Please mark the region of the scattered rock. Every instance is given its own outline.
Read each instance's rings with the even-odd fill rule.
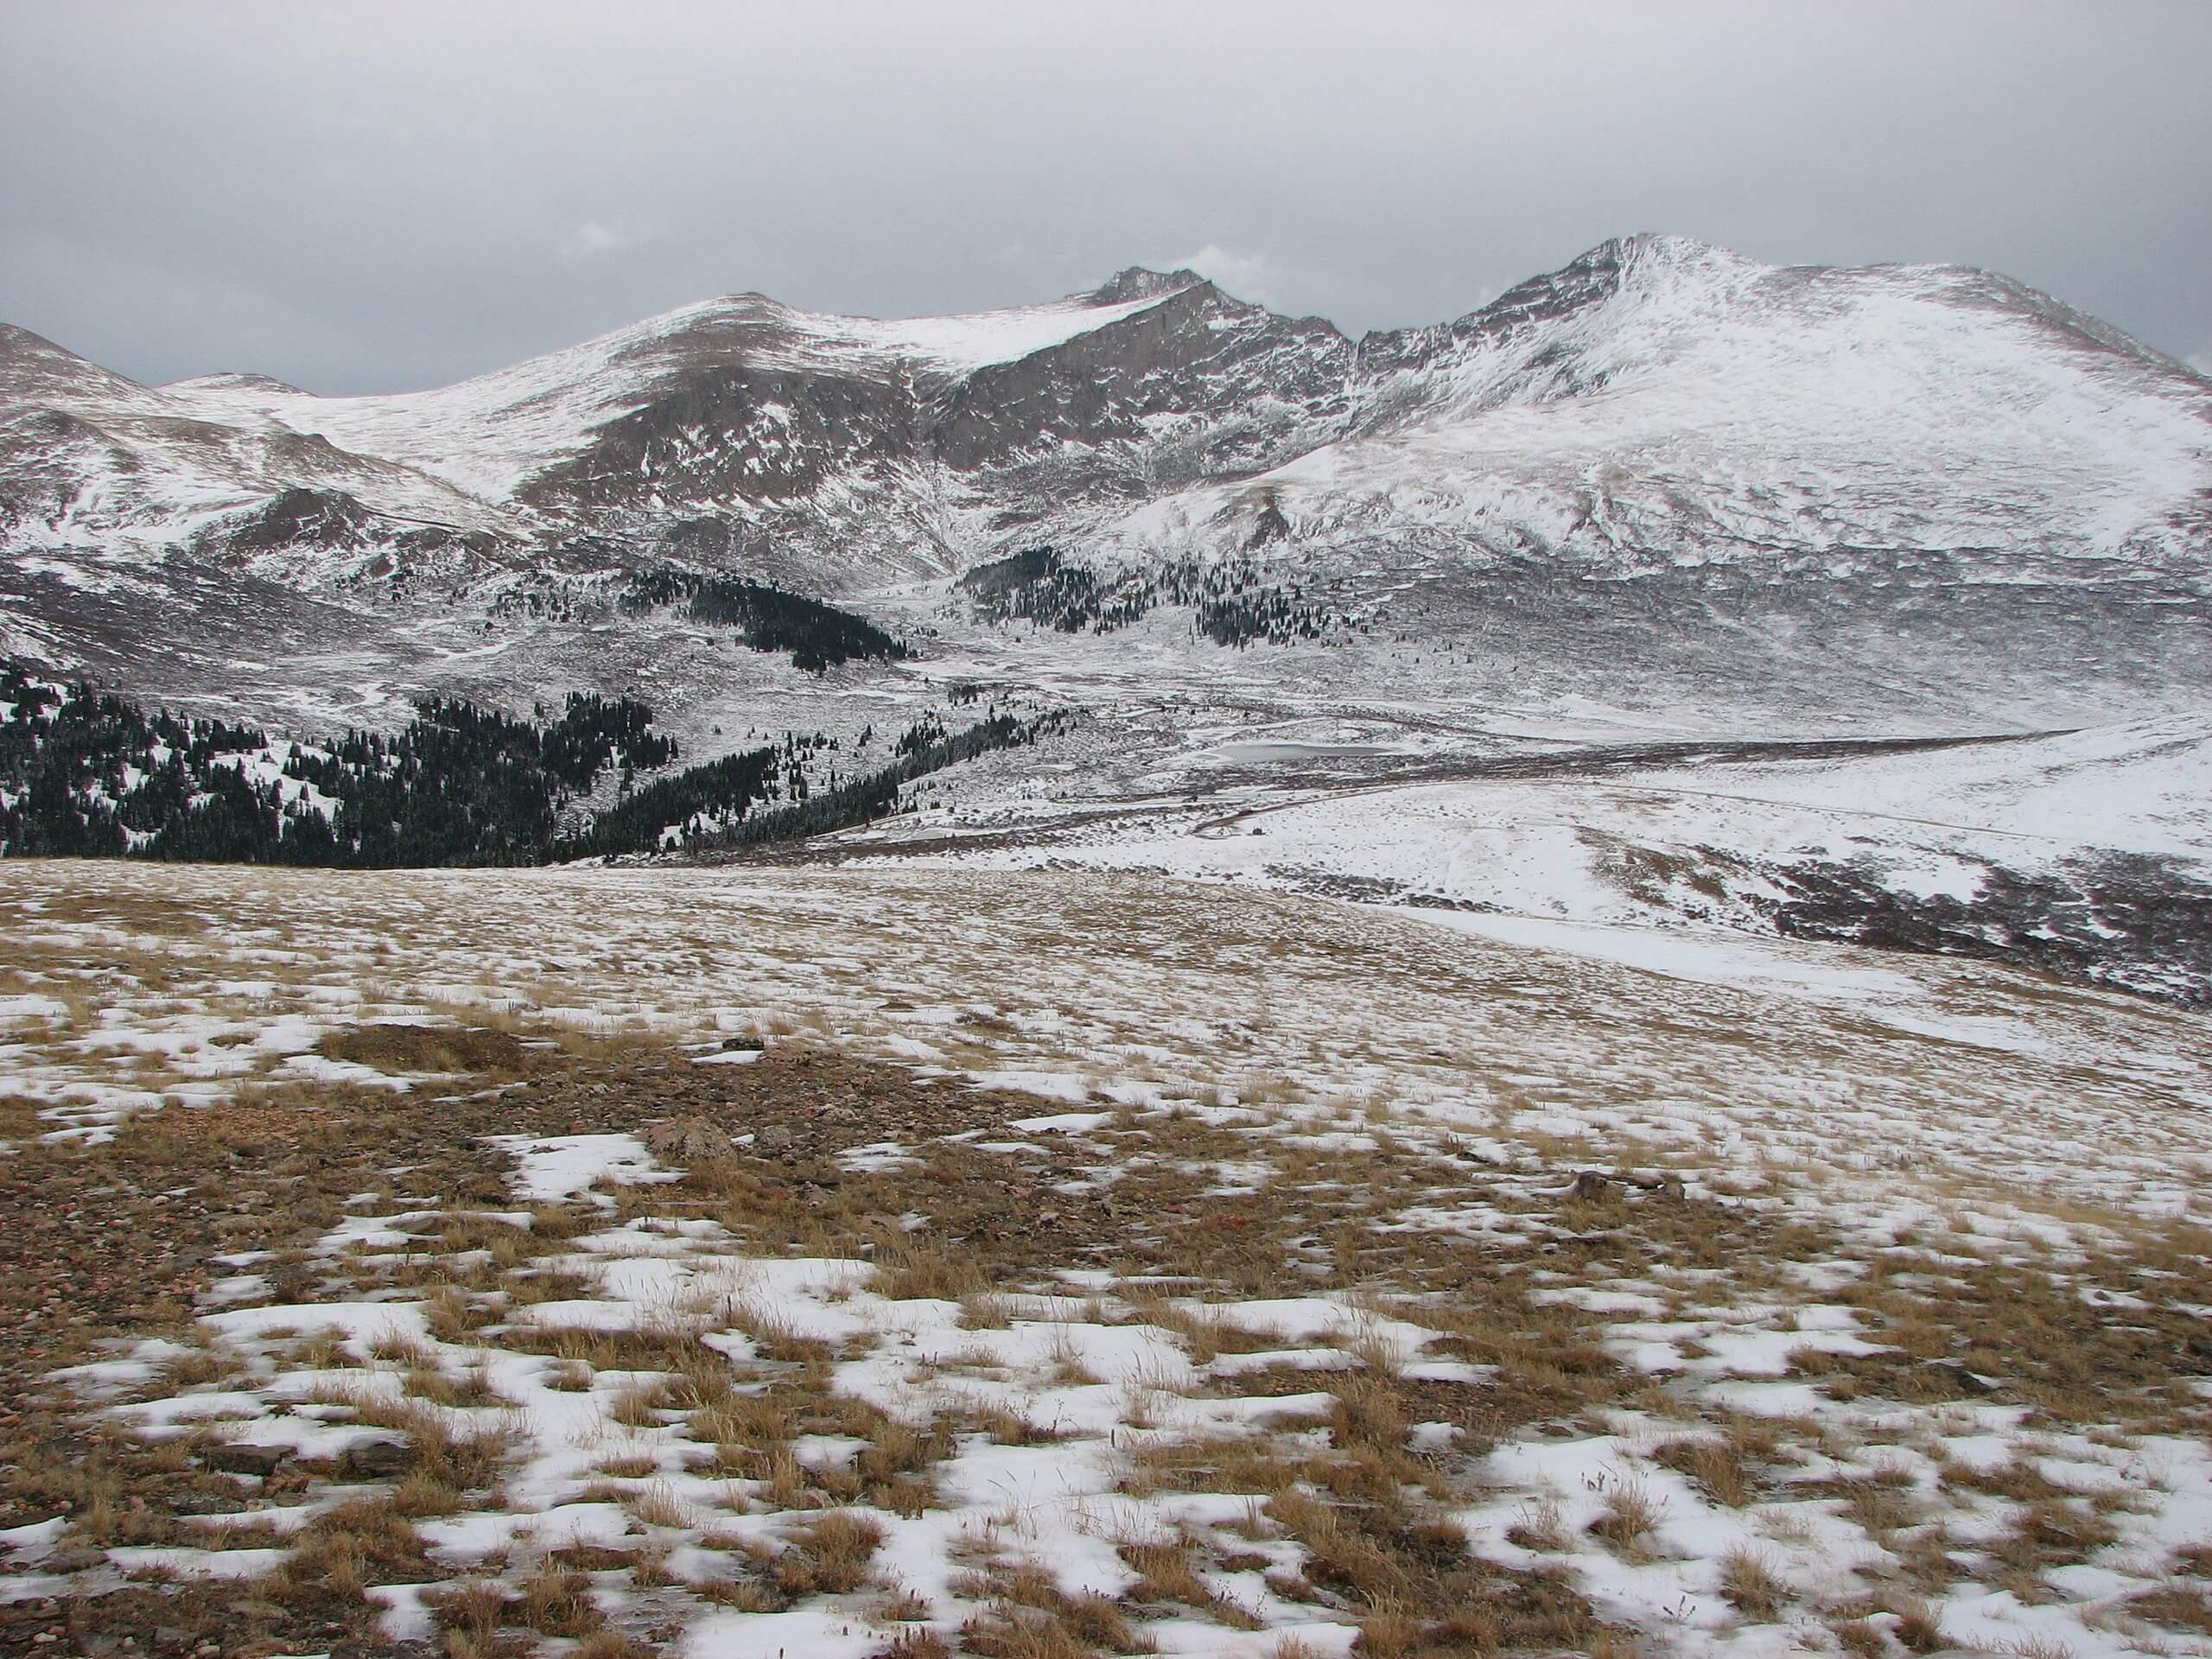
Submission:
[[[1610,1173],[1592,1170],[1580,1171],[1563,1196],[1571,1200],[1590,1201],[1607,1196],[1615,1188],[1630,1188],[1676,1200],[1687,1199],[1687,1188],[1681,1180],[1673,1176],[1643,1177],[1618,1173]]]
[[[207,1468],[219,1472],[263,1478],[274,1474],[289,1454],[289,1448],[274,1446],[243,1444],[215,1446],[207,1452],[203,1459]]]
[[[645,1127],[642,1138],[649,1150],[659,1157],[681,1161],[693,1161],[728,1154],[731,1149],[731,1136],[702,1117],[692,1116],[662,1121]]]
[[[1955,1380],[1961,1392],[1967,1395],[1986,1396],[2000,1391],[2004,1385],[2001,1379],[1983,1375],[1967,1369],[1963,1363],[1955,1359],[1940,1358],[1925,1362],[1929,1368],[1944,1371]]]
[[[381,1437],[357,1442],[347,1449],[341,1462],[346,1473],[356,1478],[382,1478],[402,1474],[412,1462],[412,1449],[405,1439]]]
[[[94,1569],[105,1564],[107,1560],[104,1553],[96,1549],[76,1548],[59,1551],[49,1556],[44,1565],[45,1570],[56,1574],[73,1574]]]

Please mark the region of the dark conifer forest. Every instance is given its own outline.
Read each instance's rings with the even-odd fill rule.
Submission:
[[[690,620],[731,627],[742,645],[762,652],[788,652],[796,667],[816,674],[850,659],[898,660],[909,655],[905,644],[856,615],[785,589],[747,580],[696,575],[665,568],[633,575],[617,604],[620,610],[632,615],[662,606],[677,606]]]
[[[1260,641],[1277,645],[1340,637],[1356,625],[1333,606],[1307,594],[1300,584],[1281,585],[1254,561],[1172,560],[1147,572],[1122,571],[1109,580],[1086,566],[1069,563],[1052,547],[1037,547],[972,568],[957,584],[980,617],[997,622],[1025,621],[1065,632],[1105,632],[1131,626],[1162,605],[1190,607],[1192,636],[1238,649]]]
[[[928,716],[897,739],[887,766],[821,788],[809,787],[808,762],[833,744],[821,734],[801,735],[676,771],[677,742],[654,731],[650,707],[634,700],[573,693],[557,716],[515,717],[449,697],[418,701],[412,721],[396,734],[353,730],[328,741],[290,743],[250,725],[152,710],[81,683],[60,685],[12,661],[0,667],[0,853],[16,856],[115,856],[362,868],[535,864],[580,858],[733,846],[847,828],[896,810],[901,785],[992,749],[1028,744],[1059,722],[995,714],[955,734]],[[592,800],[610,770],[620,774],[613,804]]]

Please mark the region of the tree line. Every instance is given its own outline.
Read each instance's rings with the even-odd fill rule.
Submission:
[[[973,568],[957,583],[980,617],[1001,623],[1021,620],[1064,632],[1105,632],[1133,625],[1163,604],[1191,607],[1192,635],[1238,649],[1259,640],[1279,644],[1335,638],[1356,625],[1327,603],[1308,597],[1300,583],[1271,580],[1254,561],[1177,559],[1150,570],[1124,570],[1109,580],[1088,567],[1070,563],[1051,546],[1028,549]]]
[[[518,718],[449,696],[421,699],[409,724],[395,734],[354,729],[321,744],[285,743],[254,726],[145,709],[81,683],[59,685],[13,661],[0,666],[0,855],[118,856],[340,868],[522,865],[820,833],[893,810],[901,783],[990,749],[1032,741],[1055,721],[995,715],[955,735],[927,716],[898,740],[890,765],[858,779],[810,788],[807,767],[835,740],[802,734],[672,772],[677,744],[653,729],[651,708],[635,700],[573,693],[558,715]],[[593,810],[586,803],[609,771],[619,772],[614,801]]]
[[[849,659],[900,660],[911,654],[904,643],[855,614],[773,586],[741,579],[700,575],[664,568],[633,575],[616,602],[621,613],[632,616],[659,607],[678,606],[691,620],[734,628],[743,644],[754,651],[789,651],[795,667],[816,674]]]

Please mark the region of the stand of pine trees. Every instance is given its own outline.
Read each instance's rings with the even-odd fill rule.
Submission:
[[[947,735],[931,721],[932,731],[919,724],[901,737],[896,749],[900,758],[888,766],[812,796],[803,802],[751,817],[719,836],[703,837],[695,844],[702,849],[733,846],[818,835],[871,822],[896,812],[899,789],[906,783],[994,750],[1025,747],[1065,726],[1070,716],[1056,712],[1023,721],[1006,714],[995,715],[955,735]]]
[[[855,659],[899,660],[910,654],[905,644],[859,617],[814,600],[768,585],[740,579],[709,576],[664,569],[632,576],[618,605],[626,613],[633,614],[663,606],[679,605],[690,620],[734,628],[747,648],[766,652],[789,651],[796,668],[819,674],[831,665]]]
[[[14,856],[114,856],[340,868],[519,865],[813,835],[893,811],[901,784],[992,749],[1032,742],[1058,717],[1022,722],[1001,713],[953,735],[928,716],[897,740],[893,764],[861,779],[810,791],[804,766],[830,740],[799,735],[630,786],[636,772],[665,769],[677,758],[676,741],[652,730],[652,709],[632,700],[573,694],[558,718],[518,719],[454,698],[423,699],[410,724],[395,735],[355,730],[321,746],[284,745],[255,727],[143,709],[121,697],[45,682],[22,664],[0,664],[0,854]],[[614,804],[587,817],[577,805],[611,768],[620,768],[622,789]]]
[[[976,567],[957,582],[980,615],[993,621],[1027,620],[1065,632],[1105,632],[1136,623],[1161,604],[1192,607],[1194,634],[1224,646],[1243,647],[1260,639],[1275,644],[1325,639],[1351,626],[1349,619],[1306,596],[1302,588],[1270,581],[1257,563],[1248,560],[1173,560],[1151,572],[1125,571],[1109,582],[1087,567],[1069,563],[1052,547],[1038,547]]]

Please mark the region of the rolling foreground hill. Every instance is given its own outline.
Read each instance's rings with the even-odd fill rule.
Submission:
[[[0,1637],[11,1649],[250,1653],[929,1659],[940,1655],[1489,1656],[2202,1654],[2212,1614],[2208,1077],[2202,1016],[2001,968],[1784,941],[1681,952],[1662,973],[1326,903],[1126,876],[889,870],[276,871],[114,862],[0,865],[4,1064],[0,1251]]]

